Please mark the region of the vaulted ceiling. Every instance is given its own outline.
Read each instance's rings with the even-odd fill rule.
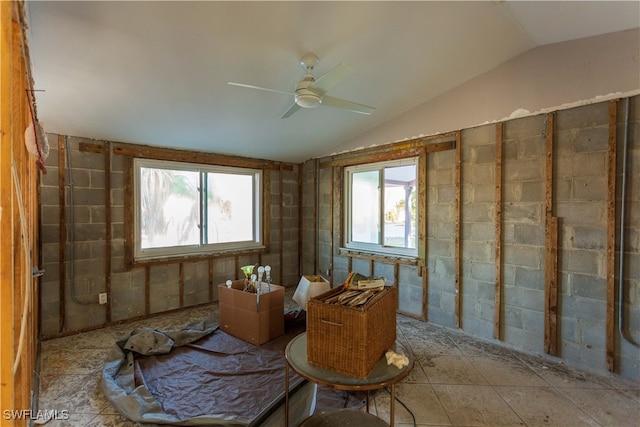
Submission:
[[[29,51],[36,91],[38,116],[48,132],[106,140],[178,148],[296,162],[331,153],[335,147],[537,46],[639,27],[638,2],[549,1],[545,2],[498,1],[446,2],[416,1],[405,2],[287,1],[283,2],[89,1],[27,1]],[[300,109],[288,118],[280,118],[294,101],[293,95],[228,85],[230,81],[291,92],[306,73],[299,64],[302,56],[310,51],[320,58],[312,73],[318,78],[342,62],[353,70],[329,89],[326,94],[375,107],[371,115],[359,114],[325,105],[311,109]]]

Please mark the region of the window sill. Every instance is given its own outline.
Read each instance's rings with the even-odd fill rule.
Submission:
[[[243,249],[220,251],[195,253],[189,254],[173,255],[150,257],[145,257],[133,259],[129,266],[129,268],[158,264],[168,264],[177,263],[194,262],[211,259],[220,258],[249,255],[264,253],[265,249],[264,245],[259,247]]]
[[[344,248],[342,247],[338,249],[341,256],[366,259],[389,263],[409,265],[418,265],[418,257],[413,255],[405,255],[390,253],[382,251],[362,250],[363,249]]]

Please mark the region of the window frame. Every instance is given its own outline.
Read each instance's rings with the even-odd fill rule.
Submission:
[[[133,206],[132,207],[133,222],[132,239],[133,249],[132,254],[134,263],[166,259],[192,257],[259,250],[264,249],[263,222],[262,214],[263,206],[264,172],[260,169],[232,166],[205,164],[135,157],[132,163]],[[198,183],[198,198],[199,210],[198,214],[199,242],[194,245],[175,246],[154,248],[141,248],[141,221],[140,190],[141,168],[151,168],[199,172]],[[205,217],[206,213],[206,185],[206,173],[222,173],[248,175],[253,177],[253,198],[254,210],[252,216],[253,240],[219,243],[204,243],[208,225]]]
[[[413,156],[399,159],[353,165],[344,167],[344,192],[345,198],[343,204],[344,213],[343,218],[344,235],[343,242],[343,250],[375,254],[391,255],[403,258],[416,259],[419,255],[418,248],[419,244],[417,232],[419,212],[421,204],[419,199],[420,193],[418,188],[419,182],[419,156]],[[414,232],[416,233],[415,248],[410,248],[384,245],[384,226],[384,168],[413,165],[415,169],[415,187],[416,195]],[[369,171],[383,171],[379,176],[379,218],[378,243],[372,243],[360,242],[352,240],[352,178],[354,172],[366,172]]]

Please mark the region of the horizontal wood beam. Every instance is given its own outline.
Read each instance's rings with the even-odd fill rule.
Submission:
[[[153,159],[213,165],[241,167],[259,169],[282,170],[293,171],[293,165],[280,162],[236,156],[178,150],[163,148],[155,148],[131,145],[133,146],[116,146],[113,150],[114,154]]]
[[[339,155],[333,156],[330,160],[320,163],[319,167],[324,168],[335,166],[351,166],[361,164],[412,157],[427,153],[450,150],[455,148],[455,133],[448,133],[433,136],[417,138],[410,140],[367,149],[359,150]],[[449,138],[449,140],[429,143],[430,141]]]

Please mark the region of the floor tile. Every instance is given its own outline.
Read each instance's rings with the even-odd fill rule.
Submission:
[[[473,357],[467,358],[482,375],[491,385],[506,385],[529,386],[549,386],[538,374],[523,363],[516,359],[507,359],[499,360],[492,356],[490,357]]]
[[[472,385],[488,385],[487,381],[466,357],[456,356],[441,356],[431,359],[431,365],[422,367],[430,383],[435,384],[444,384],[459,385],[463,384]]]
[[[553,388],[549,387],[507,387],[497,386],[497,391],[527,425],[531,427],[542,426],[565,426],[570,427],[591,426],[595,427],[599,425],[593,418]]]
[[[621,391],[613,389],[594,389],[564,388],[559,391],[575,404],[581,408],[601,425],[608,426],[625,427],[623,426],[636,427],[640,424],[640,404],[638,400]]]
[[[437,397],[431,386],[427,384],[416,384],[401,383],[396,388],[395,394],[396,398],[395,407],[395,425],[401,424],[412,425],[414,421],[419,422],[423,425],[446,425],[450,426],[451,424],[446,412]],[[390,421],[390,403],[391,397],[389,392],[385,392],[376,394],[375,404],[377,416],[388,422]]]
[[[520,426],[525,425],[518,416],[491,386],[463,385],[444,385],[434,384],[433,388],[454,426],[484,426],[488,427],[509,426]]]
[[[40,373],[44,375],[67,374],[87,374],[101,370],[104,365],[107,349],[65,348],[54,351],[45,351],[41,353],[40,364]]]

